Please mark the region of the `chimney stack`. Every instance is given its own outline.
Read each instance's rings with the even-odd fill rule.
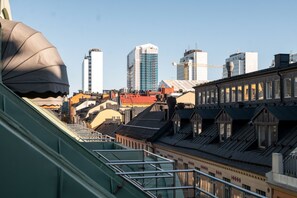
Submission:
[[[289,65],[290,55],[288,54],[276,54],[274,60],[275,58],[275,67],[280,68],[287,67]]]

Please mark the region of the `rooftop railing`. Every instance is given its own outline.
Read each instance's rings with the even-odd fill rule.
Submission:
[[[73,125],[68,125],[80,138],[83,142],[92,144],[92,151],[96,153],[101,160],[102,160],[115,171],[115,173],[134,185],[143,191],[148,195],[152,197],[172,198],[195,197],[235,197],[262,198],[266,197],[231,183],[230,181],[226,181],[215,177],[195,169],[190,169],[176,170],[175,167],[174,161],[163,157],[142,149],[128,149],[115,142],[114,138],[102,134],[78,124],[71,124]]]
[[[265,197],[249,190],[243,188],[224,180],[212,176],[203,172],[194,169],[174,170],[174,161],[160,156],[145,150],[128,149],[110,150],[102,150],[94,150],[100,157],[106,161],[106,164],[112,167],[116,173],[132,183],[142,190],[145,191],[153,197],[166,197],[170,198],[189,197],[246,197],[264,198]]]
[[[75,132],[80,139],[80,141],[85,142],[114,142],[115,140],[116,139],[112,137],[101,133],[93,130],[93,129],[86,128],[85,126],[78,124],[68,124],[67,126],[74,132]]]
[[[285,175],[286,175],[297,178],[297,152],[293,152],[289,155],[288,155],[284,161],[284,171]]]

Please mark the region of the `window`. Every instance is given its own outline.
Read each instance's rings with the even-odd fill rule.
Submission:
[[[174,133],[177,133],[179,131],[180,127],[180,121],[175,121],[174,124]]]
[[[224,142],[225,127],[225,126],[226,125],[221,123],[219,124],[220,138],[220,142]]]
[[[297,97],[297,77],[295,77],[294,80],[294,97]]]
[[[290,98],[292,96],[291,91],[291,78],[285,78],[284,81],[284,97],[286,98]]]
[[[214,180],[210,178],[209,179],[209,185],[207,191],[208,192],[212,193],[211,194],[215,195],[215,180]],[[209,175],[215,177],[215,174],[211,172],[209,172]]]
[[[184,177],[183,179],[184,183],[184,185],[186,185],[187,187],[188,183],[188,174],[189,173],[185,172],[183,173],[182,173]],[[183,164],[183,169],[188,169],[188,164],[186,163]]]
[[[268,81],[267,83],[266,81],[266,99],[272,99],[272,81]]]
[[[245,184],[242,184],[242,188],[243,188],[250,191],[251,189],[251,187]]]
[[[255,101],[256,99],[256,84],[251,84],[251,101]]]
[[[196,187],[200,188],[201,186],[201,180],[200,173],[195,174],[193,175],[196,176],[196,181],[195,179],[196,183]],[[199,193],[195,196],[200,197],[200,191],[196,192]],[[200,168],[196,167],[194,168],[199,171],[200,171]]]
[[[202,95],[202,104],[205,104],[205,92],[203,90]]]
[[[258,144],[259,148],[265,148],[269,147],[269,146],[277,141],[277,135],[278,137],[277,130],[277,125],[256,125],[258,140]]]
[[[264,88],[263,83],[264,82],[260,82],[259,84],[258,82],[258,100],[263,100],[264,99],[263,90],[263,86]]]
[[[201,92],[198,92],[198,105],[202,104],[201,103]]]
[[[230,88],[226,88],[225,92],[226,96],[225,101],[226,99],[226,103],[230,102]]]
[[[249,101],[249,85],[244,85],[244,101]]]
[[[280,97],[280,80],[275,80],[274,83],[274,91],[275,93],[274,92],[275,99],[279,99]]]
[[[236,102],[236,87],[232,87],[231,90],[231,102]]]
[[[242,86],[238,86],[237,89],[237,101],[240,102],[242,101]]]
[[[220,91],[220,102],[223,103],[225,102],[224,97],[224,88],[221,88]]]
[[[218,102],[218,91],[219,90],[215,89],[215,104],[219,103]]]
[[[266,192],[258,189],[256,189],[256,193],[263,196],[266,196]]]
[[[246,189],[247,190],[251,191],[251,187],[247,185],[243,184],[242,183],[242,188]],[[249,194],[245,193],[243,193],[243,197],[246,198],[250,197],[249,196]]]
[[[231,189],[230,185],[226,184],[224,186],[224,197],[227,198],[231,197]],[[227,178],[223,177],[223,180],[229,183],[231,183],[231,180]]]
[[[215,103],[215,95],[214,90],[211,90],[210,93],[210,103],[213,104]]]
[[[226,139],[230,137],[232,132],[231,129],[231,124],[229,123],[219,123],[220,140],[220,142],[224,142]]]
[[[202,131],[202,126],[201,122],[197,121],[196,121],[194,122],[193,123],[193,137],[194,137],[201,133]]]
[[[208,90],[206,93],[206,104],[210,104],[210,94]]]

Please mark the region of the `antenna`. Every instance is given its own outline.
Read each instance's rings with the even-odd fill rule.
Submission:
[[[197,42],[195,42],[195,49],[198,49],[197,44]]]

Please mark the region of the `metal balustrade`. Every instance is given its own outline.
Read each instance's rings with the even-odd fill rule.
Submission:
[[[297,152],[294,152],[287,156],[287,157],[284,161],[284,171],[285,175],[292,176],[290,177],[295,177],[296,179],[297,175]]]
[[[254,192],[250,191],[231,183],[194,169],[174,170],[174,161],[155,154],[145,150],[137,149],[117,149],[115,150],[111,149],[107,150],[101,149],[103,150],[92,150],[105,160],[106,164],[112,167],[116,173],[132,183],[142,190],[147,192],[153,197],[166,197],[170,198],[183,197],[249,197],[263,198],[264,197]]]
[[[190,169],[176,170],[175,167],[174,161],[163,157],[142,149],[127,149],[123,147],[116,149],[92,149],[104,162],[114,170],[117,175],[119,175],[152,197],[165,197],[169,198],[192,197],[194,198],[199,197],[205,198],[210,197],[234,197],[263,198],[265,197],[231,183],[194,169]],[[78,124],[70,124],[67,126],[80,137],[81,141],[86,142],[113,142],[116,140],[111,137],[90,129]]]
[[[71,130],[77,134],[80,139],[80,141],[85,142],[114,142],[115,140],[116,139],[110,136],[106,135],[105,135],[92,129],[88,128],[85,127],[85,126],[78,124],[67,124],[67,125]]]

